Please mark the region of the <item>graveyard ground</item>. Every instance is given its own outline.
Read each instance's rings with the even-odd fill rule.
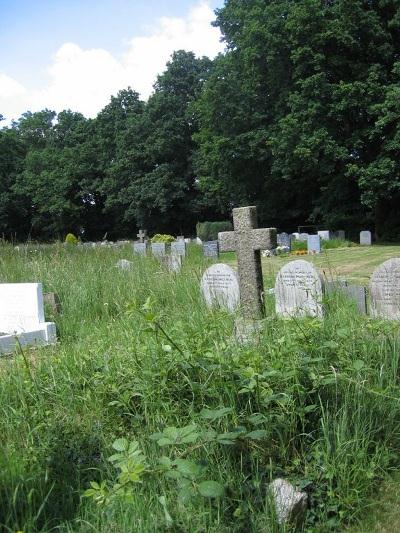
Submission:
[[[288,478],[309,494],[309,505],[304,530],[310,533],[349,531],[357,533],[394,531],[400,521],[397,495],[400,484],[394,473],[400,470],[400,344],[398,324],[359,315],[351,304],[335,294],[326,299],[326,319],[276,320],[269,305],[260,347],[239,347],[232,339],[234,317],[223,310],[208,311],[200,296],[199,279],[209,263],[193,245],[180,275],[163,271],[155,260],[133,257],[130,249],[80,249],[62,246],[21,247],[0,246],[0,282],[43,282],[45,292],[57,292],[63,305],[60,315],[47,308],[46,318],[56,322],[59,344],[0,358],[0,529],[8,532],[121,533],[161,531],[223,533],[292,531],[278,526],[266,495],[268,482],[278,477]],[[400,257],[400,246],[377,247],[336,249],[310,259],[328,271],[358,282],[366,282],[374,267],[390,257]],[[266,287],[273,287],[273,276],[288,258],[263,259]],[[134,269],[120,272],[114,265],[122,258],[134,261]],[[221,260],[234,262],[234,255],[225,253]]]

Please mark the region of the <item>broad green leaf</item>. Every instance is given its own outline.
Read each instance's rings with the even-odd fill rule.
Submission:
[[[360,371],[365,365],[364,361],[363,361],[359,359],[353,362],[353,367],[356,371]]]
[[[256,430],[246,434],[245,437],[250,439],[257,440],[261,440],[267,436],[268,434],[269,433],[265,430]]]
[[[177,468],[180,473],[186,477],[191,477],[189,478],[194,479],[201,474],[202,470],[201,466],[194,462],[184,459],[176,459],[173,463]]]
[[[231,408],[223,408],[215,410],[212,410],[204,408],[200,413],[200,416],[204,419],[216,420],[225,416],[233,411],[233,409]]]
[[[219,483],[215,481],[208,480],[201,483],[198,486],[199,493],[204,497],[213,498],[215,498],[223,496],[224,492],[224,487]]]
[[[120,452],[124,451],[128,449],[129,443],[127,439],[125,438],[119,438],[113,442],[112,446],[116,451],[120,451]]]

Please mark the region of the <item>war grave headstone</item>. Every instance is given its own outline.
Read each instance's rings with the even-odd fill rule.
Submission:
[[[365,230],[360,232],[360,245],[364,245],[368,246],[372,245],[372,235],[370,231],[369,230]]]
[[[158,257],[167,255],[166,254],[166,244],[163,242],[157,242],[155,243],[151,243],[151,249],[153,256]]]
[[[135,253],[139,255],[144,256],[146,255],[147,246],[145,242],[135,242],[133,245],[133,249]]]
[[[376,318],[382,318],[392,320],[400,320],[400,258],[394,258],[386,261],[375,269],[371,277],[370,284],[371,310],[371,315]]]
[[[307,244],[307,250],[308,254],[319,254],[321,251],[321,237],[318,235],[308,235]]]
[[[261,250],[276,248],[276,228],[258,228],[256,205],[233,209],[233,220],[234,230],[227,232],[219,232],[218,237],[220,252],[235,251],[237,256],[241,306],[243,319],[236,322],[236,336],[239,342],[246,343],[250,341],[252,336],[260,329],[260,320],[264,315],[263,292],[263,284],[261,260]]]
[[[331,232],[328,230],[321,230],[316,233],[321,237],[322,240],[330,240],[331,238]]]
[[[137,235],[137,239],[138,238],[140,243],[144,243],[146,241],[147,237],[147,230],[144,230],[140,229]]]
[[[22,346],[42,344],[48,344],[56,342],[56,328],[54,322],[45,322],[42,285],[39,283],[8,283],[0,285],[0,353],[11,353],[18,344]]]
[[[171,245],[171,255],[178,255],[184,257],[186,256],[186,244],[184,240],[177,240],[179,241],[172,242]]]
[[[286,317],[302,317],[306,316],[323,317],[323,308],[322,304],[323,290],[323,282],[321,277],[312,264],[304,260],[295,260],[284,265],[280,270],[277,276],[275,286],[276,308],[276,313],[281,316]]]
[[[218,241],[205,241],[203,244],[203,253],[204,257],[219,257],[219,246]]]
[[[233,312],[239,304],[240,298],[239,281],[236,273],[232,268],[225,264],[221,263],[217,263],[208,268],[203,274],[201,282],[201,291],[208,307],[221,307]]]
[[[289,252],[291,249],[291,243],[292,239],[291,235],[285,232],[280,232],[282,233],[277,234],[277,245],[289,248]]]

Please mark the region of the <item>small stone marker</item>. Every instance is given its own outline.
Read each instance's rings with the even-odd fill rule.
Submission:
[[[48,344],[56,342],[56,328],[54,322],[45,322],[42,285],[39,283],[9,283],[4,284],[0,284],[0,331],[6,335],[0,335],[0,353],[7,353],[12,352],[18,342],[22,345]]]
[[[146,243],[135,242],[133,245],[133,249],[136,254],[144,256],[146,255],[146,251],[147,247],[146,248]]]
[[[184,257],[186,256],[186,244],[184,240],[177,240],[179,241],[172,242],[171,245],[171,255],[176,255]]]
[[[177,241],[184,241],[185,243],[185,237],[182,235],[178,236],[176,238]]]
[[[203,244],[203,253],[204,257],[219,257],[219,246],[218,241],[205,241]]]
[[[283,232],[278,234],[277,235],[277,242],[278,246],[283,246],[289,248],[289,252],[291,249],[291,243],[292,239],[290,234]]]
[[[302,242],[306,242],[308,239],[309,234],[307,233],[299,233],[297,239],[297,240]]]
[[[137,235],[138,238],[140,243],[144,243],[147,237],[147,231],[145,230],[140,229],[138,234]]]
[[[116,267],[120,270],[128,271],[132,269],[134,264],[133,262],[125,259],[121,259],[117,262]]]
[[[158,242],[154,243],[151,243],[151,249],[153,256],[157,257],[164,256],[165,256],[166,252],[166,244],[162,242]]]
[[[238,277],[235,271],[227,265],[222,263],[217,263],[208,268],[203,274],[201,282],[201,287],[202,293],[208,307],[221,307],[233,312],[239,304],[240,296]]]
[[[361,314],[367,314],[367,294],[366,287],[359,285],[349,285],[342,288],[342,292],[350,299],[354,301],[358,309]]]
[[[372,244],[372,235],[370,231],[369,230],[365,230],[360,232],[360,245],[364,245],[369,246]]]
[[[182,256],[178,255],[165,255],[159,257],[161,263],[168,271],[178,273],[180,272],[182,265]]]
[[[316,233],[321,237],[322,240],[330,240],[331,238],[331,232],[328,230],[321,230]]]
[[[284,265],[279,272],[277,276],[275,285],[276,307],[276,313],[281,316],[286,317],[301,317],[306,316],[323,317],[323,308],[322,304],[323,288],[323,283],[321,277],[312,264],[304,260],[295,260]]]
[[[263,289],[263,283],[260,250],[276,248],[276,228],[257,228],[257,211],[256,206],[251,206],[233,209],[233,215],[234,231],[218,233],[220,251],[225,252],[232,251],[236,251],[237,255],[241,305],[244,318],[254,320],[262,318],[264,313],[264,309],[262,297]]]
[[[278,478],[269,484],[269,491],[275,503],[276,515],[278,523],[282,525],[289,522],[299,524],[304,520],[307,507],[308,497],[307,493],[298,491],[291,483],[284,479]]]
[[[319,254],[321,251],[321,237],[318,235],[308,235],[307,244],[307,250],[308,254]]]
[[[377,268],[373,273],[370,282],[371,310],[371,315],[376,318],[382,318],[392,320],[400,320],[400,258],[394,258],[386,261]]]

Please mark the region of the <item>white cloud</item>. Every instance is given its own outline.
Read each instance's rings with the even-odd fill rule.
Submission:
[[[9,119],[16,118],[26,110],[36,111],[46,107],[58,111],[69,108],[81,112],[86,116],[93,117],[109,102],[111,96],[129,85],[140,94],[142,98],[147,98],[150,94],[158,73],[161,73],[174,50],[183,49],[193,51],[196,55],[213,57],[219,52],[223,50],[219,30],[209,25],[214,18],[213,12],[206,1],[202,1],[191,9],[185,18],[164,17],[157,20],[154,26],[148,30],[147,35],[135,37],[128,42],[127,49],[120,59],[103,49],[90,49],[84,50],[74,43],[65,43],[58,49],[48,69],[49,79],[40,90],[30,91],[8,76],[0,73],[0,112]]]

